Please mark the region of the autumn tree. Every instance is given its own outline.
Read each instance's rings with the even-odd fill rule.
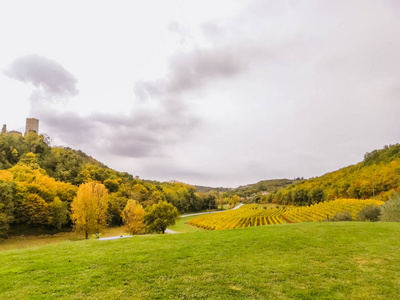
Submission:
[[[30,167],[32,169],[39,169],[40,167],[38,163],[37,157],[34,153],[30,152],[29,151],[19,162],[19,164],[23,164]]]
[[[114,226],[119,226],[123,224],[122,213],[127,204],[127,203],[129,199],[125,197],[124,197],[119,193],[113,193],[109,195],[108,208],[108,221],[109,225]]]
[[[223,196],[222,198],[218,190],[213,190],[209,192],[210,195],[214,197],[216,205],[217,205],[217,209],[218,207],[219,205],[221,210],[222,210],[226,199]]]
[[[61,227],[67,223],[69,219],[69,213],[66,202],[62,202],[59,197],[55,197],[53,201],[49,204],[49,224],[60,231]]]
[[[7,236],[9,229],[9,224],[13,221],[14,215],[14,206],[13,199],[15,184],[11,182],[8,182],[0,180],[0,237]]]
[[[39,226],[48,224],[49,216],[49,206],[42,197],[36,194],[29,193],[23,199],[20,205],[19,209],[20,217],[20,221],[30,225]]]
[[[77,195],[74,199],[71,206],[72,210],[71,218],[74,223],[74,228],[76,232],[84,233],[87,240],[89,234],[98,233],[106,226],[108,199],[108,193],[106,188],[103,184],[92,181],[80,186],[78,190]]]
[[[234,195],[229,201],[228,204],[233,207],[235,207],[241,200],[241,199],[238,195]]]
[[[139,234],[143,232],[145,227],[144,222],[144,214],[145,212],[143,208],[137,201],[133,200],[128,200],[127,204],[121,214],[125,228],[131,234]]]
[[[178,210],[172,205],[165,201],[159,201],[158,204],[154,204],[146,208],[144,219],[145,223],[150,231],[161,232],[163,234],[169,225],[175,225],[175,220],[179,217]]]

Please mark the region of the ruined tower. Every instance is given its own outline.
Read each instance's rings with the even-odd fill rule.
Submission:
[[[2,128],[2,129],[1,133],[4,134],[7,132],[6,128],[6,124],[4,124]]]
[[[39,131],[39,120],[35,118],[27,118],[26,121],[26,127],[25,134],[29,132],[36,132],[38,135]]]

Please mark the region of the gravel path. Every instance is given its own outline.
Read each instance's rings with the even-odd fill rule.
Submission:
[[[121,236],[116,236],[110,237],[100,238],[97,240],[112,240],[124,238],[129,238],[133,236],[131,235],[125,235]]]

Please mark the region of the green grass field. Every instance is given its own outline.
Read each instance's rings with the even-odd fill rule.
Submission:
[[[72,232],[62,232],[54,234],[47,233],[47,234],[36,235],[32,235],[28,232],[23,235],[19,235],[11,236],[7,239],[0,240],[0,251],[7,250],[19,249],[31,247],[35,247],[47,245],[52,244],[56,244],[65,241],[76,241],[85,239],[84,235],[76,233],[71,231]],[[109,227],[104,230],[101,236],[104,237],[108,237],[122,235],[126,234],[124,227]]]
[[[191,232],[204,231],[204,230],[194,226],[187,225],[186,222],[198,216],[187,216],[189,217],[184,217],[180,218],[176,221],[175,225],[168,227],[170,229],[177,232],[182,233]]]
[[[398,223],[339,222],[335,223],[310,223],[279,225],[217,231],[205,231],[168,235],[139,236],[131,238],[108,241],[89,240],[85,241],[63,242],[58,244],[17,250],[0,251],[0,299],[290,299],[400,299],[400,227]]]

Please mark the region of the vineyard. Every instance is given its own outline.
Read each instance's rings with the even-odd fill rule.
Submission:
[[[383,205],[384,201],[375,200],[339,199],[334,201],[324,202],[305,207],[285,208],[271,208],[264,205],[254,204],[243,205],[239,209],[205,215],[189,220],[187,224],[209,230],[218,230],[267,225],[290,223],[325,221],[332,217],[337,213],[347,211],[354,218],[361,209],[369,205]]]

